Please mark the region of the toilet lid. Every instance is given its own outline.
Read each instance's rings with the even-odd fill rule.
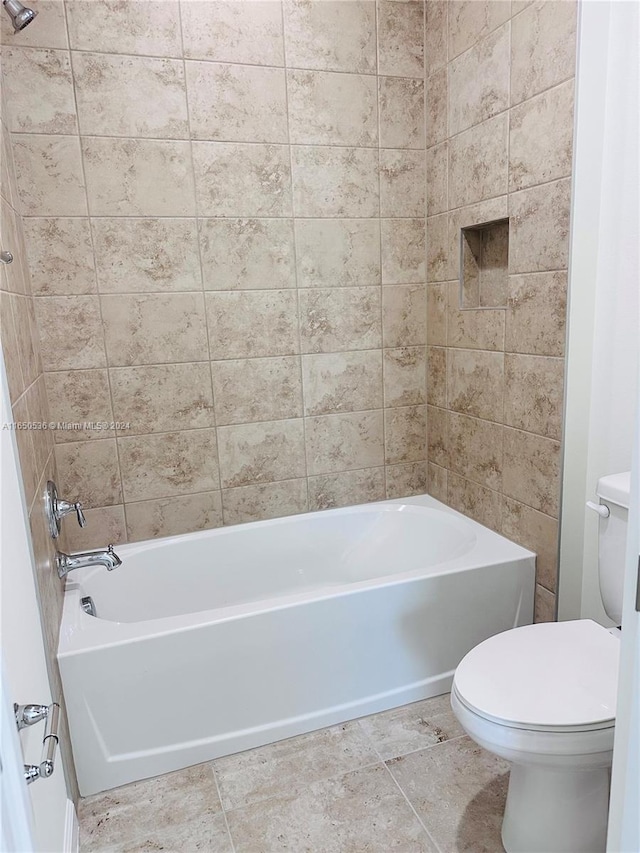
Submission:
[[[572,728],[613,726],[615,721],[619,648],[619,639],[597,623],[586,619],[575,621],[537,624],[513,629],[489,638],[470,651],[459,664],[454,677],[454,688],[461,701],[471,710],[484,717],[505,725],[536,730],[561,727]]]

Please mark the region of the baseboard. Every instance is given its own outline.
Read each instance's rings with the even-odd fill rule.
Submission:
[[[67,799],[67,803],[65,819],[64,848],[63,846],[64,853],[79,853],[79,826],[74,805],[71,799]]]

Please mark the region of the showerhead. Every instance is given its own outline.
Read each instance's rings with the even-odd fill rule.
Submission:
[[[18,0],[3,0],[3,5],[11,19],[15,32],[18,32],[25,28],[35,17],[38,13],[26,7]]]

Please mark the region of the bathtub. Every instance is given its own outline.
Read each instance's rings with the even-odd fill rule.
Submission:
[[[100,567],[71,574],[66,585],[58,655],[80,791],[89,794],[446,692],[457,664],[472,647],[494,633],[532,622],[535,555],[428,497],[420,496],[229,527],[118,547],[124,565],[110,573]],[[92,596],[97,616],[89,615],[80,607],[83,596]]]

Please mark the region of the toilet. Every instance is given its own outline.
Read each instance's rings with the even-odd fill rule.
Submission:
[[[464,729],[480,746],[512,763],[501,838],[507,853],[604,853],[606,845],[610,771],[612,761],[616,706],[619,647],[619,629],[608,629],[589,619],[537,624],[513,629],[489,638],[467,653],[455,671],[451,695],[451,707]],[[621,622],[627,520],[631,476],[627,473],[600,478],[597,490],[599,505],[590,505],[599,512],[599,569],[601,597],[607,614],[618,626]]]

